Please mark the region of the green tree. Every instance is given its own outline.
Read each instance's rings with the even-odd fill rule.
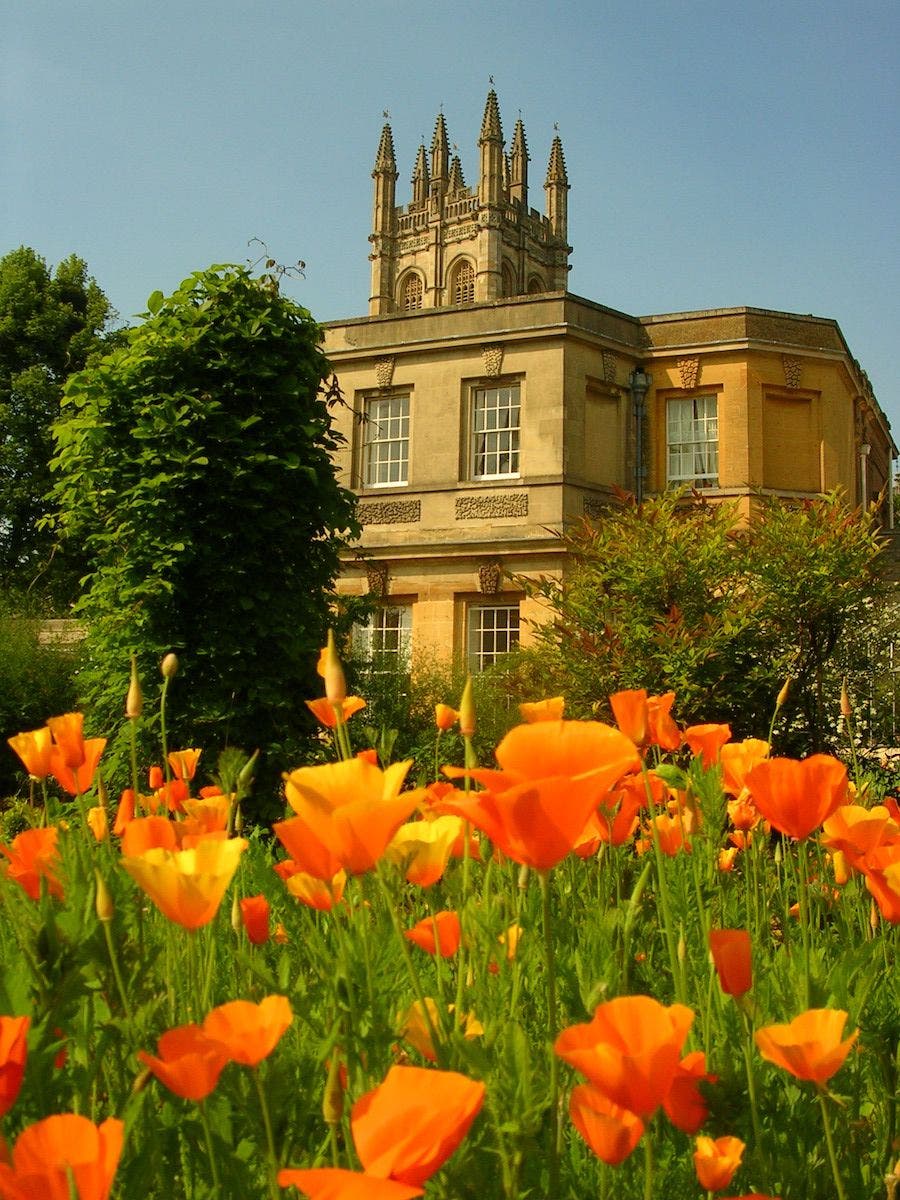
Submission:
[[[341,537],[355,532],[354,497],[338,485],[331,455],[338,444],[330,409],[340,392],[322,389],[331,372],[319,348],[320,329],[308,312],[281,294],[274,276],[253,277],[245,267],[217,266],[190,276],[169,298],[153,293],[146,322],[127,334],[127,344],[67,381],[56,437],[58,523],[66,539],[84,544],[93,561],[79,611],[87,623],[89,663],[81,679],[93,724],[109,732],[121,722],[130,654],[137,654],[145,686],[158,677],[159,659],[171,649],[182,659],[171,702],[173,744],[204,746],[209,756],[225,745],[276,750],[272,767],[283,768],[309,724],[302,701],[320,690],[314,669],[328,620],[328,593],[338,570]]]
[[[52,424],[58,419],[61,389],[68,375],[83,368],[89,356],[104,344],[104,334],[114,314],[104,293],[88,274],[85,262],[73,254],[52,271],[33,249],[22,247],[0,258],[0,514],[0,584],[6,591],[31,589],[48,596],[59,606],[74,598],[84,562],[77,546],[71,545],[67,554],[60,554],[51,531],[40,523],[50,512],[46,496],[52,483],[48,464],[53,453]]]
[[[638,506],[629,502],[593,523],[587,521],[564,536],[571,560],[563,580],[519,581],[551,609],[551,620],[537,629],[537,651],[524,653],[516,670],[517,685],[536,692],[538,679],[565,692],[573,711],[597,709],[608,716],[607,696],[618,689],[646,687],[650,693],[676,691],[678,716],[686,722],[728,721],[736,736],[766,736],[778,693],[789,675],[793,681],[781,728],[795,749],[821,749],[835,730],[827,706],[835,707],[839,676],[864,631],[870,628],[879,544],[872,515],[850,512],[839,495],[823,496],[794,507],[773,499],[758,498],[749,528],[738,525],[732,504],[688,503],[685,493],[668,493]]]

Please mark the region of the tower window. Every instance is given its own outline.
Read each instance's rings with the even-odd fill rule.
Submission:
[[[451,291],[453,304],[472,303],[475,298],[475,272],[470,262],[464,260],[456,269],[453,276],[453,283]]]
[[[401,306],[404,311],[420,310],[423,306],[423,284],[421,276],[414,272],[407,275],[402,287]]]
[[[407,483],[408,479],[409,435],[409,395],[395,395],[386,397],[372,397],[365,400],[363,430],[362,467],[363,482],[365,486],[388,486]]]
[[[697,488],[718,488],[718,442],[717,397],[713,396],[680,397],[669,399],[667,406],[667,480],[669,484],[688,484]]]
[[[520,389],[517,383],[509,386],[474,390],[472,402],[471,454],[471,478],[480,479],[515,476],[519,470],[520,408]]]

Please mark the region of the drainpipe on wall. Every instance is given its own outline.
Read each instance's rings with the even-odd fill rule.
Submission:
[[[861,507],[865,511],[868,502],[867,487],[867,463],[868,457],[871,451],[871,446],[868,442],[860,445],[860,481],[861,497],[860,501]]]
[[[650,376],[644,370],[642,364],[638,364],[632,371],[629,377],[629,388],[635,424],[635,497],[638,505],[642,505],[644,489],[643,449],[643,434],[645,411],[645,398],[652,381]]]

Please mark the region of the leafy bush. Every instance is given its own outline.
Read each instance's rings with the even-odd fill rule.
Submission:
[[[738,527],[734,505],[709,503],[682,493],[667,493],[640,506],[626,504],[593,523],[587,521],[563,537],[573,563],[562,580],[518,581],[551,608],[551,620],[536,629],[537,649],[520,659],[516,685],[543,679],[550,690],[565,691],[573,713],[596,711],[608,717],[605,697],[620,689],[645,687],[652,693],[677,692],[679,717],[687,721],[733,721],[735,736],[766,736],[778,694],[788,677],[792,682],[782,717],[794,751],[820,749],[836,736],[837,699],[841,677],[871,637],[879,541],[872,514],[852,512],[837,493],[794,506],[760,497],[749,527]]]

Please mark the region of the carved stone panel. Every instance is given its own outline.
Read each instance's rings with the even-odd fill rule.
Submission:
[[[381,562],[366,562],[365,568],[368,590],[371,595],[381,598],[387,594],[388,574],[388,564]]]
[[[364,526],[417,522],[421,519],[421,502],[417,499],[400,499],[394,500],[371,501],[359,504],[357,513],[360,524]]]
[[[698,357],[678,359],[677,364],[681,378],[681,385],[683,389],[690,390],[696,387],[698,382],[700,369],[700,361]]]
[[[502,575],[502,568],[499,560],[493,559],[481,563],[478,568],[478,586],[481,593],[487,595],[496,595],[500,590]]]
[[[375,371],[377,384],[381,388],[389,388],[392,384],[395,361],[394,356],[388,356],[377,361],[375,365]]]
[[[491,493],[477,496],[458,497],[455,502],[455,515],[457,520],[487,519],[507,517],[525,517],[528,513],[528,494],[523,492],[508,494]]]
[[[603,373],[605,382],[612,384],[616,383],[617,361],[616,354],[609,350],[602,350]]]
[[[481,347],[484,369],[484,376],[491,378],[499,378],[502,372],[503,354],[503,346],[499,344],[485,345]]]
[[[789,388],[797,388],[801,386],[802,370],[802,359],[791,357],[783,355],[783,366],[785,377],[785,382]]]

